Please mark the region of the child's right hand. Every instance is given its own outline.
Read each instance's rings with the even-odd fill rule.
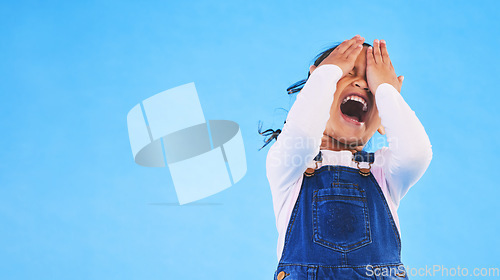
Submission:
[[[355,35],[352,39],[344,41],[329,54],[318,66],[318,67],[325,64],[332,64],[336,65],[341,68],[343,73],[342,78],[346,75],[353,69],[355,61],[363,48],[363,43],[365,39],[359,35]]]

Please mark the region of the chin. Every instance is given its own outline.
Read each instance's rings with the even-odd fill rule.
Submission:
[[[340,115],[336,122],[331,125],[330,131],[334,131],[331,137],[344,144],[349,145],[362,146],[366,144],[366,143],[374,133],[369,133],[366,127],[367,123],[353,123],[348,120],[343,119]]]

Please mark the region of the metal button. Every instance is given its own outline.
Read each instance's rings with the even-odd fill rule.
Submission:
[[[401,277],[405,277],[406,275],[405,271],[403,271],[401,272],[396,274],[396,276]]]
[[[283,271],[281,271],[277,276],[277,280],[283,280],[288,274]]]
[[[307,168],[305,172],[304,173],[306,177],[312,177],[310,176],[314,175],[315,169],[313,168]]]

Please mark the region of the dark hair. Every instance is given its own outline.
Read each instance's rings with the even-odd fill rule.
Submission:
[[[281,133],[281,129],[272,130],[274,129],[268,129],[262,132],[262,123],[263,122],[259,121],[258,128],[258,133],[263,136],[267,137],[264,141],[264,145],[258,150],[260,150],[273,141],[271,140],[277,139],[278,135]],[[314,59],[314,64],[316,67],[320,65],[323,60],[330,55],[332,51],[340,45],[340,43],[338,43],[333,46],[328,48],[317,55]],[[286,89],[287,93],[291,95],[301,91],[308,79],[310,75],[309,71],[307,77],[307,78],[299,81],[293,84]],[[367,43],[363,43],[363,46],[372,46]],[[286,119],[285,121],[284,123],[286,123]]]

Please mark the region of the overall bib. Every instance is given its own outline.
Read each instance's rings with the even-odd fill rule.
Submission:
[[[398,231],[382,191],[369,169],[359,169],[342,166],[325,165],[304,175],[301,189],[290,218],[285,237],[283,252],[274,275],[275,280],[376,279],[408,279],[400,258],[401,244]],[[374,153],[359,152],[354,155],[357,162],[373,162]],[[321,151],[314,160],[321,161]]]

